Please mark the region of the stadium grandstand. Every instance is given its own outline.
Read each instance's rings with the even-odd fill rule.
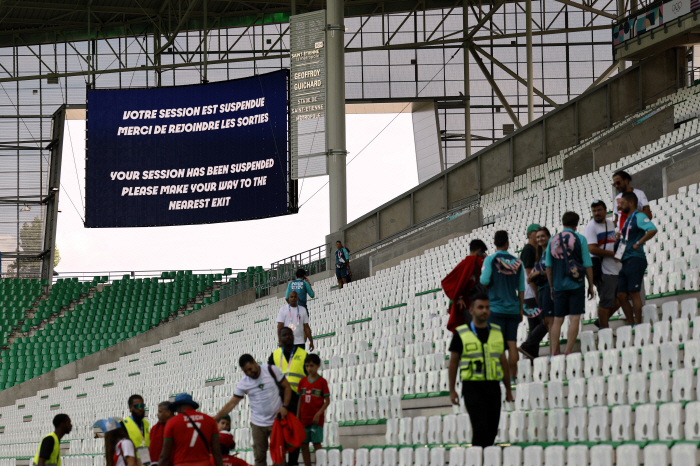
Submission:
[[[331,392],[321,448],[311,452],[316,466],[700,466],[700,187],[700,81],[695,80],[696,5],[559,0],[478,2],[313,2],[173,1],[50,3],[22,1],[0,5],[1,120],[0,171],[3,259],[0,303],[0,466],[30,466],[57,413],[69,414],[74,428],[58,442],[62,466],[106,466],[105,443],[92,428],[98,419],[129,417],[126,400],[136,392],[143,397],[151,426],[158,422],[157,404],[188,392],[213,417],[231,398],[244,373],[236,362],[246,352],[262,363],[280,346],[276,322],[289,283],[300,267],[306,269],[316,294],[308,300],[314,345]],[[340,24],[323,23],[324,34],[344,37],[342,119],[346,113],[412,113],[420,185],[347,224],[343,205],[321,247],[263,267],[222,268],[218,271],[176,270],[145,274],[114,272],[93,277],[53,275],[64,126],[66,119],[86,119],[86,96],[101,89],[147,90],[270,75],[290,67],[290,20],[325,9],[340,11]],[[508,231],[511,253],[525,248],[528,225],[538,224],[560,234],[565,211],[580,214],[580,234],[592,217],[590,205],[603,200],[612,218],[615,201],[613,175],[624,170],[646,194],[658,233],[645,246],[648,265],[643,277],[642,323],[628,322],[622,312],[611,317],[609,328],[598,328],[598,299],[586,301],[577,340],[570,354],[551,354],[549,336],[541,341],[539,358],[520,358],[512,384],[513,402],[503,396],[494,446],[473,446],[473,434],[483,427],[472,422],[463,399],[453,406],[448,365],[453,334],[447,329],[450,301],[440,283],[468,255],[471,241],[481,239],[492,253],[496,231]],[[255,465],[250,398],[244,398],[229,415],[238,457]],[[334,271],[336,240],[349,247],[354,279],[340,288]],[[295,213],[296,179],[284,179],[285,213]],[[527,318],[517,328],[518,347],[529,337]],[[329,181],[344,189],[344,175],[336,170]],[[344,151],[325,154],[346,164]],[[331,192],[331,209],[343,203]],[[567,336],[568,318],[560,333]]]

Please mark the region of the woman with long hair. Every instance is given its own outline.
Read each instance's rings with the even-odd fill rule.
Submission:
[[[546,275],[545,256],[545,252],[551,237],[549,230],[545,227],[541,227],[535,231],[537,244],[536,257],[537,262],[528,276],[528,282],[533,283],[537,286],[538,294],[538,306],[542,311],[541,315],[548,331],[550,331],[554,316],[554,304],[551,295],[550,287]]]
[[[134,446],[125,429],[119,420],[112,418],[96,421],[94,426],[103,431],[105,442],[105,448],[106,466],[142,466],[136,455]]]

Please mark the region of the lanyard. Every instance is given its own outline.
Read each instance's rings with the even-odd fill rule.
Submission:
[[[635,211],[626,221],[626,226],[625,239],[625,243],[627,243],[629,235],[629,231],[631,227],[632,221],[635,218],[637,211],[636,209]],[[623,224],[623,230],[625,226]]]
[[[135,424],[136,424],[140,431],[143,438],[145,436],[144,434],[144,430],[143,419],[141,426],[133,419],[133,416],[130,416],[130,417]]]
[[[477,338],[479,338],[478,337],[475,326],[473,322],[473,320],[470,324],[472,331]],[[487,327],[490,331],[490,326],[487,322]]]
[[[294,355],[297,349],[296,345],[291,353],[287,363],[287,368],[286,372],[287,378],[289,375],[291,366]],[[281,348],[280,363],[280,369],[283,373],[282,365],[284,360],[284,348]]]
[[[297,312],[297,324],[301,323],[300,322],[300,315],[299,306],[298,304],[296,308]],[[288,305],[288,309],[289,313],[290,323],[292,323],[292,318],[291,305]]]

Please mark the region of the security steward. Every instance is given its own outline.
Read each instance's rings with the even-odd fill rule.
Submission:
[[[61,466],[60,449],[60,440],[72,430],[72,424],[68,414],[58,414],[53,419],[53,423],[55,431],[45,436],[42,441],[33,459],[31,466]]]
[[[279,332],[279,336],[281,347],[274,351],[268,359],[268,364],[277,366],[285,376],[292,390],[292,396],[290,402],[285,408],[292,413],[296,413],[299,398],[298,391],[299,382],[306,376],[305,363],[307,354],[305,350],[294,345],[294,334],[293,330],[287,327],[283,327]],[[300,449],[298,448],[289,452],[288,460],[285,466],[297,466]]]
[[[508,363],[504,353],[504,339],[499,325],[489,324],[490,306],[488,293],[481,285],[473,288],[470,294],[472,322],[468,325],[462,325],[456,328],[449,349],[450,353],[449,372],[450,398],[453,404],[459,405],[459,397],[455,388],[456,376],[459,368],[461,378],[462,392],[466,408],[471,420],[473,434],[472,445],[484,447],[493,445],[498,432],[501,404],[501,390],[499,381],[503,381],[506,391],[506,401],[513,401]]]
[[[128,405],[131,415],[123,420],[122,423],[126,431],[136,450],[137,457],[143,466],[149,465],[151,461],[149,453],[150,439],[150,427],[148,422],[145,418],[145,412],[146,406],[142,396],[134,394],[129,397],[128,401]]]

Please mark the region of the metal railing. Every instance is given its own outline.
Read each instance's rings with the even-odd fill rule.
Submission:
[[[220,293],[221,299],[232,296],[248,289],[255,288],[257,298],[269,295],[271,288],[284,284],[296,278],[296,271],[301,267],[310,275],[326,271],[327,267],[326,255],[329,248],[329,244],[325,244],[272,263],[270,268],[266,270],[260,268],[252,272],[247,272],[238,276],[222,286]]]
[[[451,210],[456,208],[463,207],[478,207],[480,202],[480,193],[474,194],[451,202],[450,207]]]
[[[146,278],[161,278],[164,272],[170,274],[174,270],[156,270],[134,271],[125,270],[127,271],[97,271],[75,272],[58,272],[58,275],[53,276],[53,284],[59,279],[69,279],[77,277],[79,281],[90,281],[97,277],[104,279],[106,276],[106,282],[110,282],[127,277],[131,279]],[[197,275],[205,274],[222,275],[222,279],[226,279],[237,274],[238,272],[245,271],[245,269],[238,269],[225,268],[221,269],[207,269],[187,270]]]

